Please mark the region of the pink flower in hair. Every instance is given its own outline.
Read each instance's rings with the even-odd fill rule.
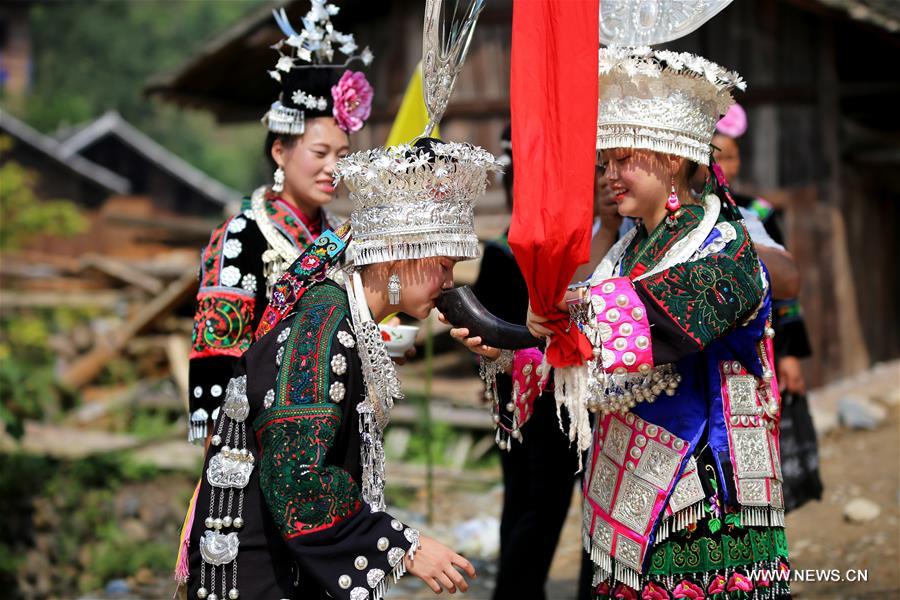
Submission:
[[[333,115],[339,127],[349,133],[353,133],[361,129],[365,121],[370,117],[373,94],[373,89],[363,73],[347,70],[342,76],[338,83],[331,88],[331,92],[334,104]]]

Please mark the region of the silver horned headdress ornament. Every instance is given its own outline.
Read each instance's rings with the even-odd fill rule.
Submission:
[[[490,171],[499,170],[500,165],[492,154],[482,148],[465,143],[447,142],[427,137],[440,122],[466,55],[484,0],[458,0],[451,11],[441,0],[428,0],[426,4],[423,40],[423,92],[429,120],[421,138],[411,145],[405,144],[355,153],[338,162],[334,171],[336,181],[343,181],[349,190],[352,203],[351,224],[353,239],[347,254],[355,265],[440,256],[447,256],[459,259],[475,258],[480,254],[474,224],[474,205],[476,198],[484,193]]]

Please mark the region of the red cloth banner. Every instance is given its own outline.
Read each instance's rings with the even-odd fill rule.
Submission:
[[[598,88],[599,0],[516,0],[513,10],[511,73],[511,112],[513,153],[515,164],[514,203],[509,242],[527,284],[533,311],[550,319],[547,326],[555,332],[547,353],[548,361],[555,367],[578,365],[591,355],[591,348],[585,337],[575,328],[569,329],[569,316],[556,308],[578,266],[589,260],[595,166]]]

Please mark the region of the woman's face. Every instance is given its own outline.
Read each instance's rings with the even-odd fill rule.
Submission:
[[[673,163],[670,156],[647,150],[624,148],[616,148],[602,151],[601,156],[601,167],[605,175],[620,215],[651,220],[653,216],[665,210],[666,200],[671,190],[672,183]]]
[[[285,179],[283,197],[303,209],[316,210],[332,201],[334,191],[333,180],[333,171],[335,163],[349,153],[349,138],[332,117],[318,117],[306,121],[304,133],[289,147],[276,140],[272,148],[273,159],[285,171]]]
[[[400,305],[393,308],[418,319],[426,319],[435,305],[435,301],[442,291],[453,287],[453,270],[456,260],[448,257],[433,257],[428,258],[400,261],[396,262],[391,272],[395,273],[399,276],[401,284]]]
[[[713,153],[714,159],[721,167],[727,181],[730,183],[737,179],[740,171],[741,161],[739,148],[735,139],[724,135],[716,134],[712,140],[712,145],[716,148]]]

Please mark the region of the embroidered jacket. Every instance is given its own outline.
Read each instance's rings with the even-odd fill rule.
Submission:
[[[584,482],[583,541],[600,573],[639,589],[654,543],[689,522],[704,498],[695,456],[708,447],[712,453],[724,503],[740,510],[745,525],[784,526],[778,441],[779,395],[773,372],[769,290],[766,276],[742,223],[720,216],[709,220],[710,207],[718,213],[717,202],[684,207],[677,232],[669,232],[663,222],[650,234],[641,228],[620,244],[628,244],[611,274],[593,282],[590,301],[594,350],[603,367],[600,379],[607,402],[613,395],[632,405],[630,410],[601,413],[595,423]],[[673,257],[688,250],[687,259],[667,265]],[[529,379],[531,387],[540,387],[538,378]]]
[[[228,589],[232,587],[232,570],[241,597],[258,599],[319,599],[327,596],[335,599],[381,598],[390,580],[403,573],[403,556],[418,544],[418,533],[383,512],[373,512],[361,495],[360,439],[356,406],[364,397],[365,387],[345,290],[329,279],[309,286],[292,311],[252,346],[240,361],[234,377],[244,377],[248,409],[242,423],[246,424],[246,445],[253,467],[242,490],[243,522],[241,529],[222,528],[221,533],[236,533],[235,562],[226,561],[213,576],[209,560],[203,565],[203,538],[211,535],[205,519],[221,515],[216,493],[215,461],[229,439],[220,431],[230,430],[228,400],[217,423],[217,434],[208,452],[191,531],[189,597],[194,598],[201,585],[219,592],[221,586],[209,587],[225,568]]]
[[[239,357],[249,348],[256,327],[267,303],[263,255],[270,247],[255,220],[249,197],[245,198],[239,212],[213,231],[210,241],[201,253],[200,280],[191,346],[189,377],[189,441],[204,440],[210,422],[214,420],[213,414],[222,401],[225,388]],[[270,194],[265,205],[274,228],[299,251],[305,249],[324,229],[335,226],[324,211],[321,223],[308,223],[284,201]]]

